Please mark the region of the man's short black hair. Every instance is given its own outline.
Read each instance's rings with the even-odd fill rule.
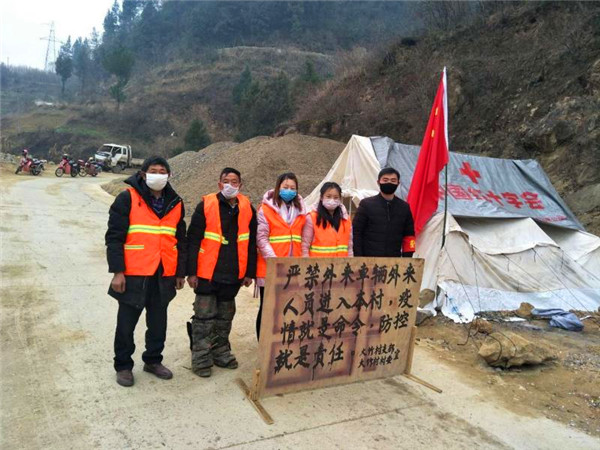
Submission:
[[[166,170],[169,175],[171,172],[170,166],[166,159],[162,157],[154,155],[147,158],[144,161],[140,171],[147,172],[150,166],[157,165],[163,166]]]
[[[378,181],[385,175],[396,174],[398,178],[399,181],[400,179],[400,175],[399,171],[392,167],[388,167],[381,170],[378,175]]]
[[[237,170],[233,168],[227,167],[221,171],[221,173],[219,177],[219,181],[225,175],[232,173],[236,175],[240,181],[241,183],[241,173]]]

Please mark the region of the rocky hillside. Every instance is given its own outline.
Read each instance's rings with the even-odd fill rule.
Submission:
[[[353,133],[365,135],[386,135],[405,143],[420,144],[442,68],[447,65],[449,80],[450,139],[452,150],[506,158],[534,158],[539,160],[555,185],[590,231],[600,233],[600,95],[600,3],[546,2],[521,4],[490,16],[473,25],[448,32],[432,32],[421,38],[404,39],[344,76],[327,84],[303,104],[292,127],[302,132],[345,141]]]
[[[256,47],[234,47],[215,50],[202,61],[185,62],[180,60],[150,69],[133,77],[127,89],[127,100],[117,113],[114,101],[104,97],[83,103],[61,102],[48,106],[35,107],[20,114],[2,116],[2,151],[15,153],[28,146],[36,155],[54,157],[61,153],[64,146],[69,153],[75,156],[90,156],[104,141],[131,144],[137,158],[156,153],[168,155],[169,151],[182,146],[185,133],[193,119],[202,119],[213,142],[231,140],[235,134],[234,124],[235,110],[232,100],[232,91],[245,67],[249,66],[254,80],[272,79],[282,72],[292,78],[298,76],[309,61],[321,78],[334,73],[334,57],[325,54],[288,48]]]

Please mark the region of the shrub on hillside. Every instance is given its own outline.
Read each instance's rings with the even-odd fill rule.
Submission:
[[[278,124],[291,118],[293,111],[293,104],[290,92],[290,79],[282,72],[278,77],[265,83],[253,82],[243,95],[238,108],[237,121],[238,131],[237,140],[243,141],[259,135],[271,135]]]
[[[195,119],[190,125],[185,135],[184,140],[184,150],[199,150],[211,144],[211,140],[205,127],[201,120]]]

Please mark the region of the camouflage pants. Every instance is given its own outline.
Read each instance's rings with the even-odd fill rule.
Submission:
[[[192,371],[210,367],[214,364],[221,366],[226,366],[236,360],[231,351],[229,337],[236,308],[234,299],[221,300],[215,295],[207,295],[201,294],[196,296],[194,303],[194,315],[192,319],[192,343],[191,347],[192,359]]]

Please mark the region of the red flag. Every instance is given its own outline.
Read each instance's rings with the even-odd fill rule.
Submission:
[[[449,160],[448,145],[447,110],[447,93],[446,70],[445,67],[442,76],[433,105],[409,191],[407,199],[413,215],[416,236],[418,235],[428,220],[437,209],[439,196],[439,174]]]

